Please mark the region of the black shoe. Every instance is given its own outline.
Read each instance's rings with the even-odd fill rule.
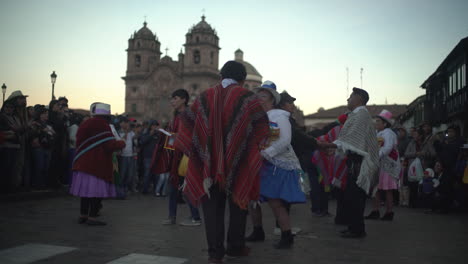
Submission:
[[[86,217],[79,217],[78,222],[79,224],[83,224],[86,223],[88,218]]]
[[[364,218],[364,219],[371,220],[378,220],[380,217],[380,212],[377,210],[373,210],[375,211],[372,211],[369,215]]]
[[[107,224],[107,223],[102,221],[96,220],[94,220],[88,219],[86,223],[90,226],[103,226]]]
[[[366,237],[367,233],[363,231],[364,232],[355,233],[357,232],[347,231],[349,232],[342,233],[341,236],[343,238],[356,238],[354,239],[362,238]]]
[[[292,246],[294,242],[294,237],[291,232],[291,230],[287,230],[289,231],[283,231],[281,235],[281,239],[275,245],[274,243],[274,248],[277,249],[290,249]]]
[[[381,219],[383,221],[392,221],[394,216],[394,212],[389,212],[385,214]]]
[[[349,229],[345,229],[345,230],[340,231],[340,235],[341,234],[349,233],[351,231]]]
[[[260,227],[254,227],[254,229],[252,233],[249,236],[245,238],[245,241],[252,242],[264,241],[265,239],[265,234],[263,229],[262,226],[258,226]]]
[[[226,255],[232,257],[238,257],[249,256],[251,249],[248,247],[244,246],[243,248],[239,249],[228,248],[226,251]]]

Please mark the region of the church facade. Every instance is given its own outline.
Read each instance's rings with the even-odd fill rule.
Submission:
[[[170,104],[171,95],[173,91],[182,88],[188,91],[192,100],[204,90],[218,83],[220,79],[219,70],[219,38],[216,31],[205,21],[205,16],[202,16],[202,20],[188,31],[184,47],[184,53],[180,52],[177,61],[166,55],[161,58],[162,54],[160,50],[161,44],[155,34],[147,26],[145,21],[143,27],[132,35],[128,41],[127,58],[127,67],[126,76],[122,77],[125,82],[125,112],[138,120],[144,120],[155,119],[162,123],[168,122],[172,117],[173,110]],[[243,53],[240,49],[235,52],[235,59],[245,65],[248,73],[245,87],[250,89],[261,85],[262,77],[251,64],[243,60]]]

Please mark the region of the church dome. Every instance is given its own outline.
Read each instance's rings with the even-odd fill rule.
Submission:
[[[205,18],[204,14],[201,18],[202,18],[202,21],[201,21],[197,24],[192,27],[189,31],[189,33],[203,32],[208,33],[216,34],[215,30],[205,21],[206,16]]]
[[[144,26],[139,30],[135,33],[135,38],[148,39],[152,40],[155,39],[155,35],[153,33],[147,26],[146,20],[143,24]]]
[[[247,74],[247,80],[260,81],[261,83],[262,77],[260,73],[259,73],[253,65],[243,59],[243,51],[239,49],[235,51],[235,61],[242,63],[245,66]]]

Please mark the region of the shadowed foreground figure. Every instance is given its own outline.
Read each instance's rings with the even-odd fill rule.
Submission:
[[[268,133],[268,119],[266,114],[263,110],[256,95],[242,86],[246,77],[245,67],[240,63],[233,61],[228,61],[221,70],[222,83],[203,92],[195,101],[189,110],[182,114],[182,127],[179,131],[176,142],[176,149],[180,149],[189,156],[189,160],[184,193],[195,205],[202,203],[210,263],[221,263],[225,254],[232,256],[249,256],[250,249],[245,246],[245,233],[247,206],[250,200],[258,200],[260,181],[259,172],[262,162],[259,145],[266,137]],[[224,243],[225,233],[224,216],[226,200],[229,204],[229,224],[227,236],[227,249],[225,250]]]

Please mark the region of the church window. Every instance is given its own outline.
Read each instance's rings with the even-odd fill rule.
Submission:
[[[197,35],[196,40],[197,44],[199,41],[199,37]]]
[[[131,111],[133,112],[137,112],[137,105],[136,104],[132,104],[131,107]]]
[[[214,62],[214,53],[215,52],[211,51],[210,56],[210,63],[213,64]]]
[[[141,63],[141,56],[140,55],[136,55],[135,58],[135,65],[136,67],[140,67]]]
[[[194,53],[194,62],[195,64],[199,64],[201,59],[200,56],[200,52],[199,50],[195,50]]]
[[[140,42],[137,42],[137,48],[140,48],[141,45]]]
[[[132,90],[135,94],[137,92],[138,88],[139,87],[132,87]]]
[[[192,84],[192,90],[195,91],[198,89],[198,85],[196,84]]]

